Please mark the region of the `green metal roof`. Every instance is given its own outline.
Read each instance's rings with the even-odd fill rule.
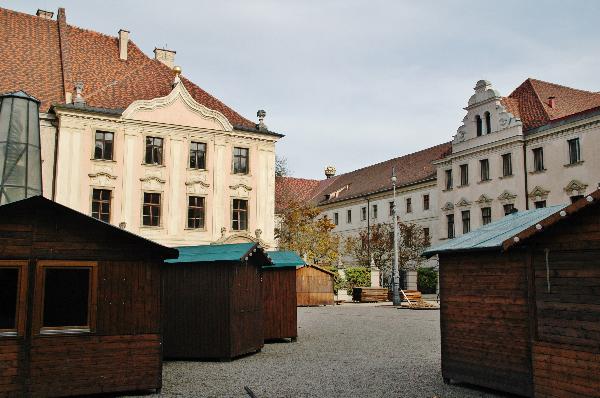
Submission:
[[[264,268],[283,267],[300,267],[306,264],[304,261],[296,252],[290,251],[275,251],[267,253],[273,262],[273,266],[267,266]]]
[[[473,231],[438,245],[430,248],[423,253],[424,256],[429,257],[442,252],[461,251],[484,249],[501,248],[505,240],[509,239],[524,230],[538,223],[553,214],[558,212],[566,207],[566,205],[558,205],[544,208],[529,210],[513,213]]]
[[[177,259],[165,260],[169,263],[180,263],[203,262],[230,261],[241,261],[258,243],[240,243],[238,244],[207,245],[175,247],[179,250],[179,256]]]

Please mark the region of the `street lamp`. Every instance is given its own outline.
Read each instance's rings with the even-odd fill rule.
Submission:
[[[395,171],[395,167],[393,167],[391,179],[393,187],[393,214],[394,236],[394,255],[392,273],[392,279],[393,305],[398,307],[401,303],[399,291],[399,277],[398,254],[398,221],[397,217],[396,194],[396,185],[397,179]]]

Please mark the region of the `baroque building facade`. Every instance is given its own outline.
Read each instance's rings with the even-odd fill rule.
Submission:
[[[38,10],[36,16],[0,9],[1,24],[7,27],[0,70],[0,92],[23,90],[40,100],[43,195],[62,204],[160,243],[171,246],[258,241],[267,247],[274,247],[275,143],[283,136],[267,129],[263,121],[264,111],[258,111],[259,122],[255,123],[243,117],[181,75],[181,68],[174,66],[175,51],[155,48],[155,58],[147,57],[129,38],[129,32],[122,30],[114,37],[68,25],[65,12],[61,7],[55,20],[51,12]],[[27,69],[15,68],[15,64],[28,65]]]

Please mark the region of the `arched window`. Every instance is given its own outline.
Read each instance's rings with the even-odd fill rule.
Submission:
[[[491,116],[489,112],[485,112],[484,117],[485,117],[486,129],[486,134],[490,134],[491,132]]]
[[[482,134],[482,120],[480,116],[478,115],[476,115],[475,119],[477,131],[477,136],[481,136]]]

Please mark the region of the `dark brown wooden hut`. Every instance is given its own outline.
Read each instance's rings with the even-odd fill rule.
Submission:
[[[427,255],[439,254],[440,276],[442,360],[442,375],[447,380],[470,383],[526,396],[545,397],[600,397],[600,267],[600,190],[567,207],[559,206],[516,213],[427,251]]]
[[[179,247],[179,259],[169,260],[163,269],[163,280],[164,354],[166,358],[189,359],[216,359],[227,360],[246,354],[260,351],[264,344],[263,329],[263,317],[262,266],[272,264],[264,250],[255,243],[234,244]]]
[[[297,306],[296,283],[296,267],[301,266],[305,263],[295,252],[289,251],[268,252],[269,257],[272,259],[273,265],[263,267],[264,320],[264,340],[271,340],[289,338],[295,341],[297,337]]]
[[[307,265],[296,269],[297,306],[309,306],[334,305],[334,273],[323,268],[313,265]]]
[[[165,258],[177,257],[177,252],[38,196],[0,206],[0,396],[38,396],[51,397],[152,389],[161,388],[162,372],[160,321],[160,266]]]

